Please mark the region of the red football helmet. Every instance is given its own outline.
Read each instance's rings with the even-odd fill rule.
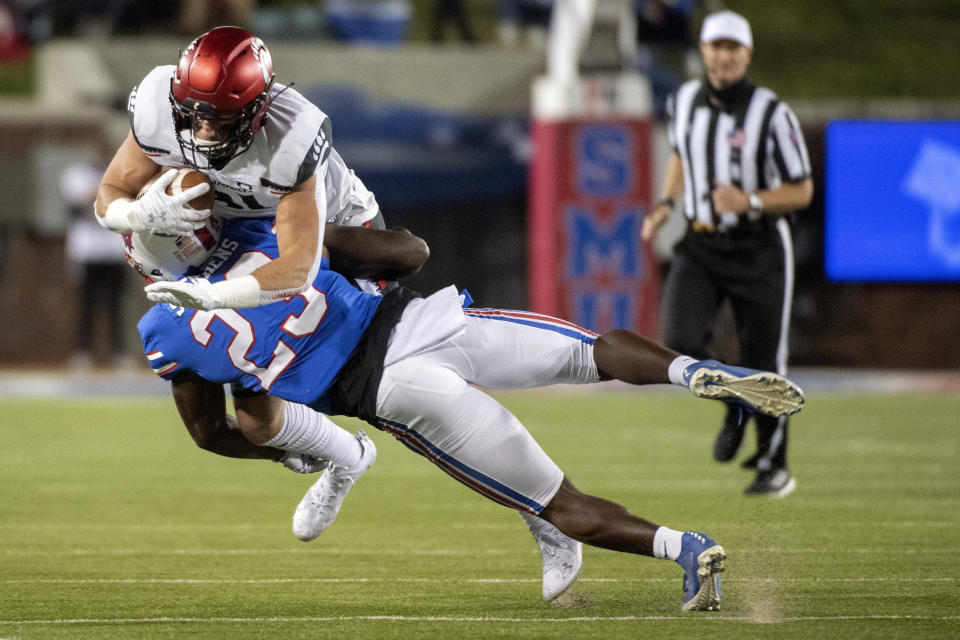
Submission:
[[[176,134],[185,161],[195,168],[223,168],[232,158],[246,150],[265,121],[272,98],[270,92],[274,79],[271,56],[263,42],[249,31],[235,27],[217,27],[198,37],[182,54],[172,79],[169,99],[173,108]],[[196,134],[202,129],[215,132],[212,140],[199,139]],[[206,158],[206,163],[202,163],[199,156]]]

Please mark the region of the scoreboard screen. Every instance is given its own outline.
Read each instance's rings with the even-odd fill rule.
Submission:
[[[834,281],[856,282],[937,281],[960,281],[960,121],[868,121],[832,121],[826,131],[825,194],[825,258],[827,277]]]

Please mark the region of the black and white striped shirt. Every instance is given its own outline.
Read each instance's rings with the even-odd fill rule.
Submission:
[[[682,160],[684,187],[684,212],[689,222],[705,227],[723,230],[737,225],[742,217],[735,213],[714,210],[711,193],[717,184],[731,184],[748,193],[777,188],[784,183],[798,183],[811,176],[809,157],[797,119],[787,104],[778,100],[775,94],[767,88],[746,86],[739,97],[724,106],[712,96],[708,85],[699,79],[685,82],[667,101],[667,110],[669,117],[668,133],[671,146]],[[760,214],[750,212],[748,219],[757,220]]]

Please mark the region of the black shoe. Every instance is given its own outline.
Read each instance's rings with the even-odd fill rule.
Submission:
[[[772,498],[782,498],[792,493],[796,486],[795,480],[787,469],[780,468],[776,468],[764,471],[758,471],[755,479],[753,483],[744,490],[745,495],[753,495],[768,496]]]
[[[756,469],[761,455],[759,451],[754,454],[745,460],[741,464],[742,469]]]
[[[717,436],[714,443],[713,454],[714,459],[719,462],[727,462],[734,458],[741,445],[744,435],[745,426],[751,414],[741,407],[730,406],[723,427]]]

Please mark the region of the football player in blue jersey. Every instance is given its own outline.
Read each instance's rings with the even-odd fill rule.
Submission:
[[[205,306],[247,307],[297,294],[307,288],[319,266],[325,223],[384,227],[376,200],[333,148],[329,117],[294,90],[275,81],[272,59],[264,43],[251,32],[235,27],[218,27],[196,38],[181,54],[177,65],[161,65],[150,71],[128,96],[130,132],[112,159],[99,185],[95,208],[98,222],[119,233],[186,234],[206,227],[208,221],[267,216],[275,220],[279,256],[247,277],[213,287],[204,277],[193,280],[194,294],[203,296]],[[203,173],[216,188],[213,209],[196,211],[188,203],[211,188],[201,183],[172,196],[165,193],[176,172],[167,170],[138,198],[142,185],[163,170],[188,166]],[[234,385],[234,394],[248,394],[252,391]],[[288,456],[284,464],[297,465],[297,459]],[[203,439],[203,431],[193,431],[196,438]]]
[[[723,548],[705,534],[669,529],[633,515],[622,506],[578,491],[511,413],[473,385],[499,389],[519,389],[558,383],[591,383],[613,378],[636,384],[675,383],[698,395],[734,402],[750,410],[772,415],[792,414],[801,409],[804,395],[796,385],[778,375],[684,357],[628,331],[614,330],[599,336],[572,323],[531,312],[462,308],[459,294],[451,286],[423,299],[400,286],[379,298],[357,290],[338,274],[321,267],[307,292],[263,306],[243,309],[207,309],[182,293],[192,285],[191,278],[149,289],[158,301],[138,325],[147,355],[159,375],[172,381],[185,374],[214,383],[240,382],[247,388],[267,390],[275,399],[257,406],[249,424],[238,406],[238,425],[254,443],[270,447],[284,444],[299,436],[288,431],[281,414],[288,403],[299,403],[319,411],[361,417],[431,460],[454,478],[492,500],[548,522],[574,540],[609,549],[676,560],[684,570],[684,610],[711,610],[720,605],[720,575],[726,558]],[[211,283],[243,277],[279,254],[269,220],[228,221],[221,240],[239,248],[208,278]]]
[[[211,308],[245,308],[303,293],[309,287],[320,264],[320,249],[324,242],[324,222],[348,226],[384,227],[375,198],[332,147],[330,118],[296,91],[275,81],[271,56],[264,43],[251,32],[233,27],[218,27],[198,37],[182,54],[177,65],[157,66],[131,91],[128,102],[130,132],[106,170],[98,192],[95,214],[103,226],[122,233],[185,234],[208,225],[208,219],[271,218],[276,222],[277,257],[241,278],[211,282],[202,276],[180,284],[196,305]],[[251,447],[230,428],[232,417],[207,417],[206,407],[224,405],[222,387],[182,375],[173,386],[184,421],[198,445],[230,456],[281,458],[286,466],[302,471],[318,470],[327,461],[335,463],[302,500],[294,519],[294,532],[304,540],[315,536],[327,526],[351,484],[376,452],[371,441],[351,438],[315,410],[289,403],[279,403],[240,383],[231,385],[239,421],[255,435],[270,416],[284,415],[284,425],[300,434],[284,444],[284,451]],[[175,173],[164,172],[139,199],[135,197],[148,179],[167,168],[190,167],[203,173],[216,188],[213,210],[195,211],[187,203],[210,187],[200,184],[172,197],[165,192]],[[528,522],[543,547],[550,539],[579,553],[579,547],[539,520]],[[322,452],[326,461],[313,460],[310,452]],[[370,286],[367,278],[362,286],[374,292],[382,281]],[[345,473],[349,478],[331,487],[335,478]]]
[[[183,422],[199,447],[227,457],[272,459],[301,474],[327,470],[307,491],[293,515],[293,532],[303,541],[313,540],[332,524],[348,492],[374,459],[377,451],[372,441],[362,432],[355,437],[330,421],[326,416],[306,406],[281,400],[238,384],[231,385],[236,418],[227,414],[222,387],[186,370],[179,370],[171,381],[173,394]],[[382,230],[327,224],[324,243],[331,255],[331,266],[339,272],[353,278],[358,285],[372,279],[392,288],[394,280],[415,274],[430,253],[424,242],[403,229]],[[193,268],[192,273],[212,273],[234,255],[245,236],[236,233],[222,238],[214,248],[190,235],[174,237],[138,234],[127,242],[127,259],[138,272],[158,278],[175,278]],[[524,512],[518,512],[538,543],[543,561],[543,598],[553,602],[572,585],[582,567],[582,545],[559,532],[551,523]],[[288,437],[273,441],[271,447],[254,444],[269,441],[282,427]],[[191,267],[181,262],[184,253],[202,257]],[[255,242],[256,234],[246,238]],[[219,235],[219,227],[210,230]]]
[[[218,27],[198,37],[183,52],[177,65],[156,66],[129,94],[130,133],[117,151],[100,184],[96,205],[97,220],[104,226],[121,233],[185,234],[207,225],[211,210],[195,211],[187,203],[210,188],[201,184],[170,197],[165,191],[175,172],[165,171],[139,200],[136,196],[148,179],[165,169],[187,167],[203,172],[215,187],[214,219],[271,218],[276,222],[276,257],[238,279],[210,281],[203,276],[179,283],[177,294],[189,296],[191,305],[206,308],[248,308],[307,292],[319,267],[326,223],[384,227],[376,200],[333,148],[329,117],[294,90],[275,81],[271,56],[263,42],[251,32],[233,27]],[[211,419],[204,409],[224,405],[222,388],[182,372],[173,385],[182,417],[198,445],[229,456],[282,458],[285,465],[305,472],[323,467],[305,451],[322,451],[335,470],[356,479],[374,450],[372,442],[346,439],[342,431],[312,409],[277,401],[240,383],[231,385],[240,425],[249,425],[249,434],[258,434],[269,416],[285,415],[284,426],[302,431],[285,444],[285,452],[253,446],[230,429],[233,419],[221,415]],[[353,480],[333,487],[334,502],[310,498],[330,494],[326,485],[338,474],[326,473],[302,502],[295,517],[294,529],[304,540],[323,530]],[[541,520],[527,520],[548,560],[560,546],[569,546],[579,572],[579,547]],[[307,518],[308,526],[298,527],[298,516],[321,513],[322,518]],[[545,587],[545,598],[558,590]]]
[[[334,520],[344,499],[356,481],[376,459],[376,446],[362,431],[354,436],[335,424],[322,414],[307,407],[266,396],[265,392],[232,385],[233,400],[242,429],[238,431],[238,420],[227,413],[222,385],[210,382],[184,370],[172,380],[172,391],[183,422],[199,448],[228,457],[276,460],[295,472],[304,474],[327,470],[325,475],[313,484],[298,506],[293,519],[293,531],[301,540],[308,541],[318,537]],[[430,255],[426,243],[403,228],[386,230],[328,225],[326,244],[332,255],[332,264],[338,272],[357,279],[355,284],[371,279],[386,283],[415,274]],[[178,239],[181,247],[188,237],[165,239],[152,238],[128,247],[128,260],[138,272],[170,273],[175,267],[169,263],[177,258],[173,253],[165,254],[161,243],[175,244]],[[282,416],[285,425],[297,435],[278,448],[252,444],[269,439],[258,435],[270,422],[261,420],[263,416]],[[213,249],[204,265],[204,269],[215,268],[231,252]],[[220,246],[236,247],[237,240],[225,238]],[[156,249],[150,255],[143,253],[148,247]]]

